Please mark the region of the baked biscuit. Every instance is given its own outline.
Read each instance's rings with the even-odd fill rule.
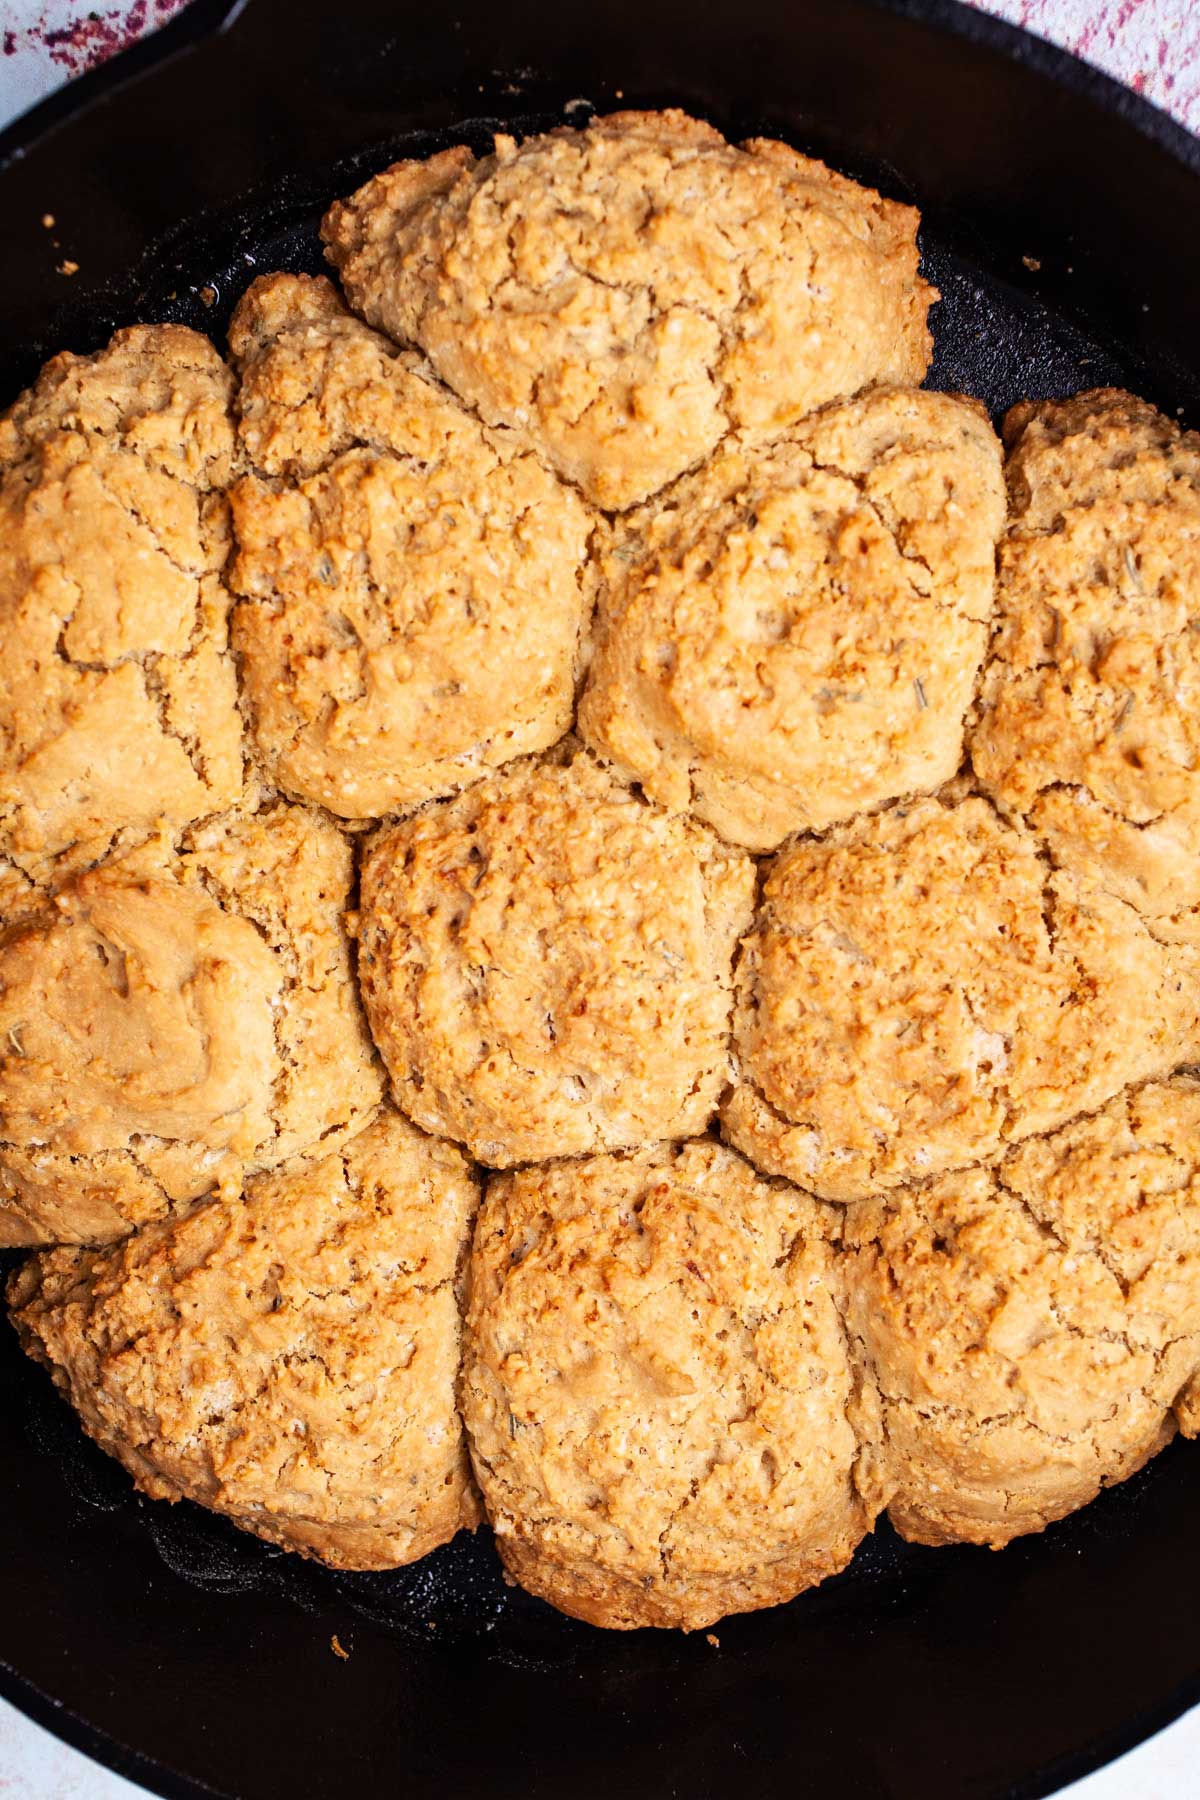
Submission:
[[[826,402],[875,382],[920,383],[931,357],[926,315],[935,294],[918,276],[917,215],[774,141],[755,140],[735,149],[707,124],[672,112],[619,114],[517,143],[498,135],[493,154],[478,160],[464,146],[390,168],[330,211],[322,230],[353,307],[371,323],[422,347],[444,380],[489,423],[514,426],[593,502],[609,510],[633,505],[702,460],[731,428],[770,436]]]
[[[704,1626],[728,1614],[780,1603],[845,1566],[874,1517],[856,1487],[858,1398],[838,1309],[842,1288],[828,1210],[787,1184],[763,1181],[734,1153],[707,1141],[531,1168],[491,1178],[477,1225],[471,1263],[462,1398],[473,1461],[501,1556],[522,1586],[596,1626]]]
[[[1012,525],[1000,558],[999,629],[986,675],[971,755],[979,778],[1007,812],[1028,818],[1046,834],[1057,858],[1089,866],[1112,889],[1155,921],[1159,931],[1200,936],[1200,449],[1200,434],[1185,433],[1146,403],[1117,390],[1097,390],[1066,401],[1021,404],[1005,419]]]
[[[28,911],[36,909],[40,902],[41,892],[37,884],[10,860],[0,857],[0,929],[5,924],[18,918]]]
[[[228,597],[219,578],[229,548],[223,491],[233,469],[232,377],[209,341],[182,326],[137,326],[120,332],[95,357],[57,356],[0,421],[0,854],[40,882],[49,882],[149,836],[159,826],[179,827],[236,802],[243,788],[243,751],[233,663],[227,640]]]
[[[583,754],[570,761],[515,765],[375,837],[362,870],[358,967],[368,1017],[400,1107],[426,1129],[463,1141],[482,1162],[498,1166],[694,1134],[708,1124],[727,1076],[732,951],[753,915],[754,865],[690,820],[670,817],[636,797]]]
[[[255,814],[229,816],[194,828],[179,856],[156,844],[75,878],[0,934],[0,1245],[108,1241],[217,1187],[237,1186],[245,1170],[272,1166],[304,1149],[357,1129],[380,1100],[381,1084],[357,1001],[342,920],[353,877],[351,847],[320,815],[280,803]]]
[[[1032,834],[1003,822],[981,797],[950,806],[933,798],[858,821],[820,841],[802,840],[775,860],[755,929],[744,943],[737,973],[734,1034],[739,1077],[723,1108],[724,1134],[765,1172],[785,1175],[827,1198],[849,1199],[996,1155],[1006,1144],[1052,1128],[1102,1104],[1132,1081],[1168,1072],[1200,1049],[1200,973],[1190,946],[1160,944],[1134,910],[1081,875],[1053,869]]]
[[[233,634],[255,741],[274,782],[347,818],[382,816],[458,789],[500,763],[552,745],[570,726],[589,591],[585,555],[591,522],[586,508],[506,432],[484,429],[441,387],[420,357],[396,348],[348,314],[328,280],[276,274],[254,284],[235,312],[229,341],[241,367],[240,440],[256,470],[231,490],[236,554],[230,584],[247,599],[234,611]]]
[[[1200,1372],[1198,1370],[1176,1399],[1174,1410],[1180,1431],[1186,1437],[1191,1438],[1200,1437]]]
[[[388,1111],[339,1153],[253,1177],[242,1194],[207,1201],[183,1219],[160,1220],[108,1251],[59,1249],[30,1258],[10,1280],[9,1301],[25,1349],[48,1368],[93,1438],[154,1498],[196,1500],[258,1536],[342,1569],[379,1569],[413,1561],[477,1521],[479,1512],[454,1401],[461,1343],[456,1284],[477,1196],[468,1165],[454,1148],[428,1139]]]
[[[1200,1085],[1179,1077],[1117,1098],[1099,1113],[1054,1135],[1022,1145],[995,1169],[961,1172],[849,1210],[848,1325],[882,1398],[885,1485],[891,1490],[890,1515],[903,1536],[923,1543],[972,1542],[997,1546],[1065,1515],[1141,1467],[1173,1434],[1172,1405],[1200,1365]]]
[[[731,841],[764,852],[796,830],[821,829],[896,796],[932,790],[954,775],[962,759],[963,727],[989,637],[996,539],[1005,519],[1000,447],[982,409],[972,402],[916,390],[878,390],[805,421],[768,445],[729,444],[711,461],[613,529],[603,560],[597,651],[580,711],[580,735],[670,809],[692,809]]]

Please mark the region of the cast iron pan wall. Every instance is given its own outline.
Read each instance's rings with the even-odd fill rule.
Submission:
[[[591,1632],[503,1585],[484,1533],[395,1576],[337,1578],[274,1552],[193,1508],[150,1506],[78,1430],[0,1325],[0,1690],[74,1742],[168,1796],[485,1795],[494,1800],[585,1800],[665,1795],[927,1800],[1040,1795],[1139,1739],[1200,1695],[1200,1450],[1182,1444],[1081,1515],[1003,1553],[907,1549],[883,1526],[846,1575],[781,1610],[722,1623],[717,1638]],[[999,410],[1017,398],[1121,380],[1200,423],[1200,146],[1141,100],[1033,39],[951,5],[818,4],[818,0],[620,0],[595,9],[537,0],[401,8],[392,0],[251,0],[222,31],[229,0],[199,0],[160,35],[42,106],[0,138],[0,402],[10,399],[52,349],[97,347],[118,323],[171,316],[220,335],[234,299],[257,270],[320,267],[314,224],[325,202],[401,148],[421,153],[464,136],[482,147],[498,119],[535,126],[619,105],[686,104],[735,135],[772,131],[924,207],[926,263],[943,290],[934,385],[967,388]],[[65,255],[81,264],[73,281],[54,272]]]

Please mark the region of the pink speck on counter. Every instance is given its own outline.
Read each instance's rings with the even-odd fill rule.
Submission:
[[[78,0],[4,0],[4,27],[0,42],[0,125],[66,80],[102,63],[183,9],[188,0],[129,0],[102,6],[79,5]]]
[[[1200,7],[1195,0],[990,0],[986,9],[1057,43],[1108,72],[1181,120],[1193,130],[1200,133]]]

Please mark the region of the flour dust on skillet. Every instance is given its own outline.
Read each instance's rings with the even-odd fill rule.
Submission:
[[[399,1776],[412,1800],[449,1793],[530,1800],[611,1796],[845,1793],[868,1800],[1033,1799],[1139,1739],[1200,1694],[1200,1543],[1193,1527],[1200,1490],[1200,1458],[1180,1445],[1078,1515],[1003,1553],[907,1547],[882,1523],[845,1573],[779,1610],[723,1621],[712,1634],[601,1634],[506,1586],[486,1531],[459,1538],[418,1565],[386,1575],[335,1574],[257,1541],[187,1503],[171,1507],[137,1498],[123,1472],[93,1447],[4,1323],[0,1328],[0,1451],[5,1467],[6,1574],[0,1581],[0,1689],[87,1750],[163,1793],[268,1800],[298,1793],[390,1793]],[[464,140],[483,151],[497,126],[520,133],[587,119],[587,106],[562,107],[574,90],[513,69],[488,76],[477,116],[458,126],[382,138],[182,225],[104,291],[58,306],[34,338],[0,347],[0,402],[7,402],[54,348],[92,349],[132,319],[177,320],[208,332],[221,347],[232,306],[258,273],[324,269],[316,228],[325,204],[389,161]],[[1046,304],[1033,265],[1071,252],[1034,241],[995,255],[960,212],[925,208],[924,271],[940,288],[930,386],[978,395],[997,417],[1013,400],[1123,384],[1200,423],[1200,371],[1120,347],[1079,308]],[[708,113],[729,135],[780,134],[899,199],[919,200],[892,166],[825,130],[797,131],[769,111],[708,108],[694,90],[667,92],[645,85],[604,107],[679,102]]]

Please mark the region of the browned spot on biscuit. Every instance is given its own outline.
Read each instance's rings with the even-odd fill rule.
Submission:
[[[1174,1403],[1186,1428],[1196,1429],[1185,1394],[1200,1355],[1200,1086],[1183,1077],[1125,1094],[1092,1117],[1015,1150],[994,1169],[955,1174],[852,1209],[847,1213],[849,1327],[882,1402],[884,1476],[892,1519],[905,1536],[927,1544],[964,1541],[999,1545],[1067,1514],[1140,1467],[1172,1436]]]
[[[916,215],[778,143],[759,139],[735,149],[710,127],[677,112],[619,114],[518,144],[501,135],[493,155],[477,161],[465,147],[387,170],[329,213],[323,232],[352,304],[371,323],[423,348],[442,377],[490,423],[514,426],[597,505],[614,510],[636,503],[702,460],[732,428],[769,436],[824,403],[875,382],[919,383],[929,361],[928,307],[935,294],[917,277]]]
[[[471,1267],[462,1401],[476,1469],[501,1556],[522,1584],[567,1612],[599,1625],[704,1627],[727,1614],[779,1603],[844,1566],[878,1509],[859,1489],[860,1439],[871,1436],[871,1408],[858,1393],[840,1320],[841,1276],[828,1240],[837,1227],[829,1211],[785,1183],[764,1181],[728,1149],[707,1142],[564,1162],[492,1178],[478,1221]]]
[[[751,920],[754,866],[698,825],[651,808],[582,753],[573,760],[518,764],[374,838],[363,866],[358,968],[371,1024],[400,1104],[420,1125],[466,1142],[480,1160],[495,1166],[703,1131],[728,1075],[727,1037],[733,947]]]
[[[579,713],[581,734],[666,806],[692,809],[733,842],[768,851],[797,829],[820,829],[895,796],[934,789],[954,774],[962,757],[963,726],[989,636],[995,544],[1005,514],[999,446],[981,409],[953,398],[919,391],[881,390],[817,415],[766,446],[733,445],[614,527],[605,540],[595,656]]]
[[[386,1111],[340,1152],[251,1179],[243,1193],[208,1201],[184,1219],[149,1224],[124,1244],[109,1251],[56,1250],[31,1258],[10,1282],[9,1301],[26,1350],[46,1365],[96,1441],[125,1465],[141,1489],[155,1498],[196,1500],[260,1536],[339,1568],[387,1568],[416,1559],[479,1518],[455,1398],[461,1335],[455,1289],[477,1193],[462,1155]]]
[[[233,632],[255,739],[276,782],[349,818],[381,816],[459,789],[497,765],[553,744],[570,726],[591,590],[584,558],[592,522],[587,509],[506,432],[484,430],[441,385],[421,357],[400,351],[348,314],[328,281],[280,275],[257,281],[235,312],[230,341],[241,366],[240,439],[259,473],[237,482],[231,495],[237,552],[230,582],[246,599],[235,611]]]

